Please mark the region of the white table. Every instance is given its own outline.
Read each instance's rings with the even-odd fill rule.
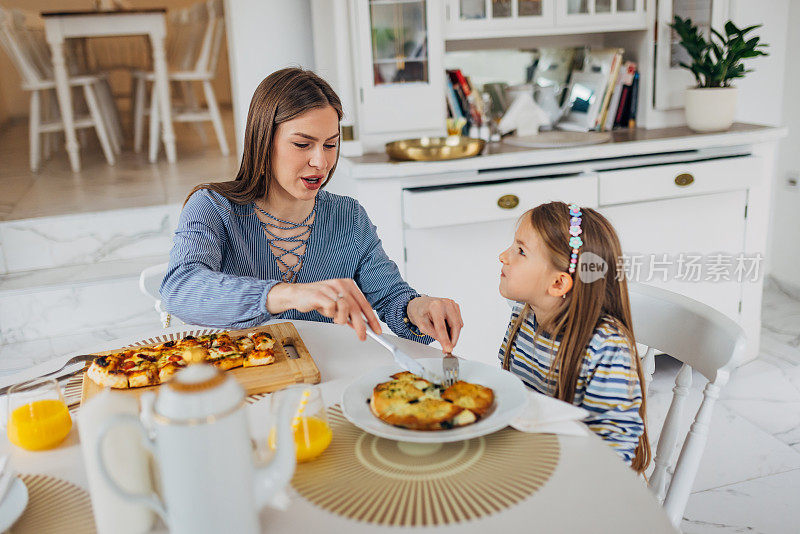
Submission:
[[[77,11],[43,12],[46,38],[51,48],[57,94],[65,129],[66,146],[72,170],[77,173],[80,169],[79,146],[75,132],[71,93],[68,82],[68,74],[65,60],[64,43],[67,38],[130,35],[149,35],[152,46],[156,90],[158,94],[160,109],[160,117],[163,131],[162,135],[168,161],[173,164],[176,160],[175,136],[172,122],[165,45],[166,33],[165,8],[116,11]],[[155,162],[155,157],[151,157],[151,162]]]
[[[595,435],[583,437],[558,436],[561,450],[559,464],[544,486],[521,503],[494,515],[478,520],[451,526],[436,527],[436,531],[493,533],[530,531],[576,533],[675,533],[667,518],[641,480],[619,460],[615,453]],[[338,403],[345,388],[352,380],[372,368],[392,364],[391,355],[374,341],[360,342],[349,328],[330,324],[293,321],[319,368],[323,379],[320,386],[325,404],[330,405]],[[260,515],[264,532],[345,532],[349,533],[398,532],[398,527],[379,527],[342,518],[314,506],[290,489],[291,504],[285,513],[266,508]],[[74,428],[64,445],[47,452],[28,452],[10,445],[5,435],[0,440],[0,454],[10,453],[12,466],[20,473],[45,473],[68,480],[84,488],[88,488],[76,431]],[[408,340],[397,341],[413,357],[434,357],[442,353],[434,349]],[[138,337],[109,342],[105,348],[110,349],[167,332],[190,329],[185,326],[159,331],[145,331]],[[408,528],[403,531],[428,532],[434,528]]]

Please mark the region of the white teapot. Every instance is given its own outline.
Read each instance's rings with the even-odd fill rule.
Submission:
[[[180,371],[172,380],[161,387],[157,400],[153,393],[143,394],[141,420],[133,415],[120,415],[109,421],[98,437],[97,449],[101,473],[112,490],[124,497],[144,503],[160,515],[172,533],[213,533],[228,532],[242,534],[259,532],[258,511],[291,480],[295,467],[295,446],[291,428],[291,419],[299,401],[299,392],[284,399],[278,411],[276,454],[268,465],[256,468],[244,407],[244,391],[235,379],[208,365],[197,364]],[[148,495],[128,492],[114,481],[102,456],[103,442],[108,431],[114,426],[121,423],[134,424],[142,431],[145,444],[155,456],[159,467],[163,500],[154,493]]]

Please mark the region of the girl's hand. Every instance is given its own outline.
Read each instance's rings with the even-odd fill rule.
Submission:
[[[452,352],[456,344],[463,325],[459,304],[450,299],[425,296],[421,296],[410,301],[407,307],[408,318],[421,332],[435,338],[441,345],[444,353]]]
[[[268,292],[266,306],[269,313],[275,315],[294,308],[300,312],[316,311],[325,317],[332,318],[336,324],[348,324],[355,330],[360,340],[364,341],[366,337],[366,324],[364,318],[375,333],[381,334],[380,323],[371,306],[353,279],[331,279],[317,282],[303,284],[278,283]]]

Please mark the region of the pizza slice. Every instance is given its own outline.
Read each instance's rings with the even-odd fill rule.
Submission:
[[[275,356],[273,351],[271,349],[267,350],[254,350],[246,354],[244,358],[243,365],[245,367],[250,367],[267,365],[273,363],[275,360]]]
[[[180,351],[181,356],[189,363],[200,363],[206,361],[209,355],[209,351],[205,344],[209,340],[202,340],[192,336],[186,336],[175,343],[174,348]]]
[[[157,363],[157,365],[159,380],[162,383],[166,382],[171,379],[174,374],[188,365],[188,362],[181,356],[179,351],[173,350],[171,353],[169,350],[165,350],[162,354]]]
[[[265,332],[257,332],[249,335],[255,349],[245,354],[243,366],[248,367],[261,366],[270,364],[275,361],[275,356],[273,348],[276,340],[269,334]]]
[[[269,333],[263,332],[258,332],[249,334],[255,345],[255,349],[261,351],[266,350],[270,350],[273,348],[275,341],[273,337]]]
[[[104,387],[119,389],[129,388],[129,383],[127,374],[121,368],[121,364],[125,357],[125,353],[117,353],[97,357],[92,363],[87,371],[87,376],[97,384]]]
[[[243,356],[240,351],[239,346],[227,335],[220,335],[214,341],[209,349],[209,355],[206,359],[207,362],[222,370],[226,370],[243,365]]]
[[[151,351],[142,352],[138,350],[128,352],[120,367],[128,376],[129,387],[143,387],[157,385],[160,383],[158,369],[156,364],[158,357],[152,354],[147,354]]]

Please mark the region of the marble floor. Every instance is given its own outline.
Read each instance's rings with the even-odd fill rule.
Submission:
[[[31,172],[28,161],[28,126],[25,120],[6,125],[0,132],[0,221],[5,221],[66,214],[78,214],[125,208],[152,206],[182,202],[192,187],[202,182],[232,179],[240,164],[235,155],[223,156],[220,152],[210,123],[198,123],[205,135],[204,140],[192,124],[176,122],[177,162],[173,164],[168,163],[162,146],[157,164],[150,164],[145,150],[141,153],[134,153],[128,137],[115,166],[107,165],[93,130],[84,130],[85,136],[79,136],[82,170],[76,174],[71,171],[66,151],[60,139],[61,148],[44,161],[38,173]],[[228,144],[235,148],[232,110],[223,107],[222,112]]]

